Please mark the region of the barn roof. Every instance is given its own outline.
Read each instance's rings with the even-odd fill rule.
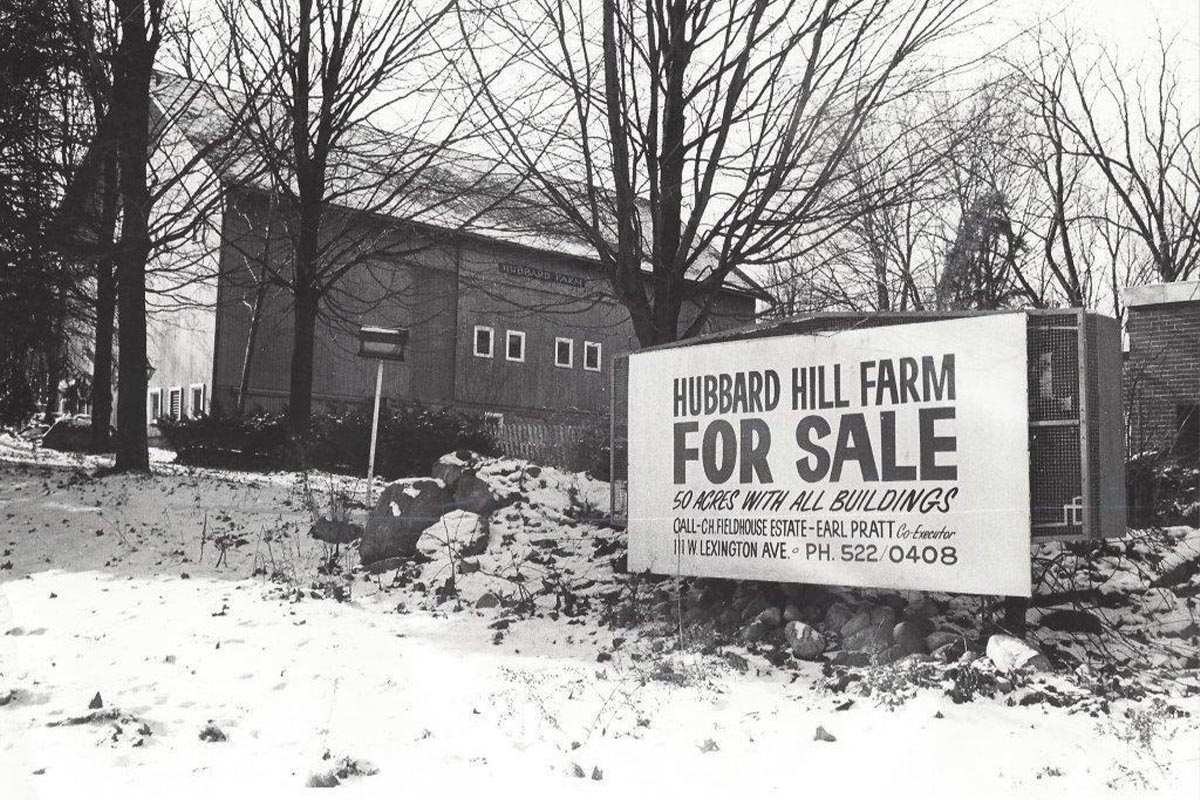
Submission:
[[[331,204],[444,230],[458,231],[510,244],[595,262],[595,249],[570,222],[555,212],[519,174],[497,161],[435,143],[418,140],[361,123],[348,130],[329,167],[327,200]],[[172,124],[201,152],[223,181],[269,193],[280,181],[295,181],[292,175],[271,174],[255,156],[254,137],[281,135],[285,120],[279,104],[246,102],[244,97],[213,85],[158,72],[150,89],[160,124]],[[765,291],[742,271],[734,269],[725,282],[726,288],[759,296]],[[716,265],[716,253],[705,253],[687,275],[693,280],[704,279]],[[583,200],[584,186],[563,182],[562,190]],[[643,229],[649,228],[649,203],[640,206]],[[245,111],[254,105],[253,118]]]

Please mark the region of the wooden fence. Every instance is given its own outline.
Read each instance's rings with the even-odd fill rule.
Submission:
[[[492,430],[502,453],[514,457],[574,471],[595,470],[599,462],[607,459],[607,423],[603,420],[576,422],[528,420],[496,420],[492,422]]]

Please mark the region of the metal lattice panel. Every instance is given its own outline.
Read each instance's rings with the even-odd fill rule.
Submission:
[[[1031,519],[1036,535],[1077,535],[1083,532],[1084,510],[1082,493],[1079,432],[1075,426],[1047,426],[1030,429],[1030,487]]]

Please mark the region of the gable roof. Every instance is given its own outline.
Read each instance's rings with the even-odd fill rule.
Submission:
[[[327,170],[328,204],[446,231],[457,232],[543,252],[558,254],[596,264],[596,251],[571,222],[555,211],[522,176],[496,160],[390,132],[365,123],[352,126],[342,138]],[[223,183],[270,194],[280,181],[295,181],[292,175],[273,174],[256,155],[254,136],[283,135],[284,112],[279,104],[268,102],[248,103],[245,96],[204,82],[157,71],[150,87],[155,128],[172,127],[191,144]],[[62,205],[75,226],[91,217],[85,210],[101,178],[91,151],[80,170],[82,187],[72,187]],[[739,269],[733,269],[725,281],[725,289],[765,299],[765,289]],[[716,265],[716,253],[706,252],[697,261],[686,277],[697,281],[709,276]],[[650,206],[644,201],[638,205],[643,231],[649,227]],[[564,182],[563,187],[583,200],[584,187]]]

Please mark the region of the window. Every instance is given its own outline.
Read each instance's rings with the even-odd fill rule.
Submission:
[[[585,370],[592,371],[601,371],[601,344],[597,342],[584,342],[584,361],[583,366]]]
[[[151,422],[159,418],[163,415],[162,406],[162,389],[154,389],[149,391],[150,409],[149,417]]]
[[[558,337],[555,340],[555,366],[569,368],[573,367],[573,340],[568,338]]]
[[[205,392],[206,388],[204,384],[191,384],[190,389],[189,405],[188,409],[191,416],[194,417],[200,416],[206,413]]]
[[[493,358],[493,344],[494,332],[493,328],[485,326],[474,326],[474,354],[476,357]]]
[[[169,390],[168,399],[168,415],[173,419],[180,419],[182,416],[182,410],[183,392],[182,387],[173,387]]]
[[[507,332],[506,343],[506,359],[509,361],[524,362],[525,358],[525,333],[521,331],[510,331]]]

